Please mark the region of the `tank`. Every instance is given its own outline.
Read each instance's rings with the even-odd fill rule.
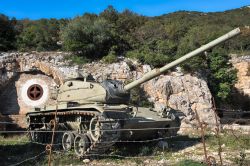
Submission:
[[[200,54],[229,39],[241,33],[240,28],[236,28],[228,33],[201,47],[164,66],[161,68],[152,70],[144,75],[139,79],[125,85],[121,81],[115,80],[105,80],[100,83],[96,82],[87,75],[79,73],[75,73],[68,77],[64,82],[55,92],[52,96],[56,101],[56,104],[48,105],[38,108],[33,108],[26,113],[27,118],[28,128],[32,141],[44,143],[51,143],[52,135],[54,143],[60,144],[63,149],[67,151],[74,149],[76,155],[80,157],[101,154],[108,150],[119,140],[143,140],[151,138],[162,138],[172,136],[176,134],[180,123],[176,111],[166,108],[160,116],[156,111],[148,108],[129,106],[130,96],[130,90],[160,75],[170,69],[195,56]],[[42,87],[38,84],[34,84],[29,87],[27,91],[29,98],[35,101],[41,97],[43,93]],[[55,128],[55,134],[52,132]]]

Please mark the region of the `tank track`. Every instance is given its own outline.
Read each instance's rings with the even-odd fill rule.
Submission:
[[[100,130],[103,132],[100,132],[100,135],[97,141],[92,142],[91,146],[86,150],[85,155],[86,156],[93,156],[97,155],[102,154],[109,149],[117,142],[120,137],[120,131],[117,131],[120,127],[119,123],[115,123],[111,121],[114,121],[111,119],[103,118],[102,116],[101,121],[105,121],[105,123],[103,123],[101,122]],[[109,121],[108,123],[106,122]],[[106,130],[108,131],[105,131]]]
[[[89,131],[85,133],[76,133],[79,134],[80,135],[87,134],[89,137],[91,141],[91,145],[85,151],[83,156],[79,156],[82,157],[89,157],[98,156],[102,154],[108,150],[117,142],[120,137],[120,130],[119,132],[120,127],[120,123],[112,119],[106,117],[102,114],[98,112],[94,111],[67,111],[63,112],[57,112],[57,116],[60,118],[61,117],[72,116],[70,117],[82,115],[89,118],[90,119],[96,117],[97,117],[98,121],[97,121],[100,125],[100,131],[98,139],[96,140],[91,139],[89,132]],[[55,113],[56,112],[49,112],[45,113],[32,114],[28,117],[36,117],[35,119],[38,117],[42,118],[47,117],[54,117]],[[70,120],[71,121],[66,121],[66,123],[78,123],[78,122]],[[59,126],[65,124],[65,122],[61,123],[60,124],[60,120],[58,124]],[[45,141],[40,141],[42,140],[38,138],[38,140],[34,140],[45,143]],[[30,124],[35,123],[30,121]],[[76,134],[75,132],[71,131],[75,134]],[[47,137],[50,137],[50,133],[49,136]],[[50,139],[47,140],[50,141]]]

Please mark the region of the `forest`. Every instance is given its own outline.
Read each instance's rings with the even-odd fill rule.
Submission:
[[[184,11],[180,11],[155,17],[148,17],[140,15],[128,10],[120,12],[110,6],[99,14],[86,13],[81,16],[69,19],[48,19],[32,20],[26,19],[18,20],[14,18],[10,18],[4,14],[0,14],[0,51],[4,52],[9,51],[68,51],[73,53],[71,59],[76,63],[81,64],[102,59],[106,63],[111,63],[117,61],[117,56],[123,56],[137,59],[142,63],[149,64],[153,67],[159,67],[199,47],[233,29],[237,27],[244,27],[250,25],[250,8],[246,7],[222,12],[208,13]],[[230,58],[230,54],[235,53],[240,55],[245,54],[250,52],[250,30],[245,30],[242,35],[227,42],[209,51],[209,56],[200,56],[182,65],[183,72],[200,73],[207,81],[210,89],[218,103],[226,103],[230,102],[232,89],[237,78],[236,72],[228,61]]]

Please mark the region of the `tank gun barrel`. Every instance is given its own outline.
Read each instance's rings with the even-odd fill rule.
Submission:
[[[240,28],[237,28],[216,39],[212,41],[205,45],[204,45],[197,49],[191,52],[172,62],[166,65],[161,68],[157,69],[155,69],[147,73],[140,78],[124,86],[124,90],[127,91],[128,91],[137,86],[158,76],[165,72],[171,68],[178,65],[195,56],[200,54],[200,53],[204,52],[209,49],[217,45],[230,39],[231,38],[236,36],[240,34],[241,32]]]

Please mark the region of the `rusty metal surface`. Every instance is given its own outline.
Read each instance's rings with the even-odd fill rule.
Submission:
[[[29,116],[40,116],[38,115],[44,116],[48,116],[57,114],[58,115],[94,115],[99,113],[95,111],[85,111],[87,110],[80,111],[76,111],[68,110],[64,112],[56,112],[58,113],[53,112],[41,113],[29,114]]]

